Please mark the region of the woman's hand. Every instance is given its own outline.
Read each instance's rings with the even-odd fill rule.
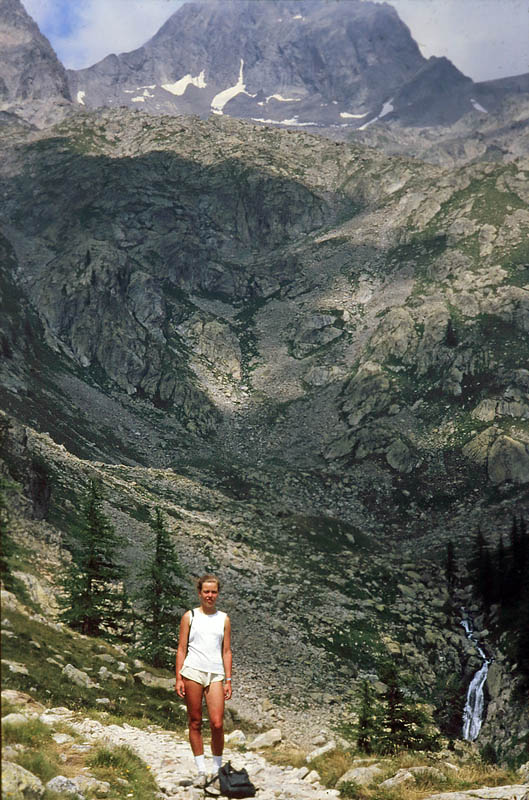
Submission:
[[[225,700],[227,700],[231,699],[232,695],[232,686],[231,681],[227,681],[224,685],[224,696]]]
[[[183,698],[185,695],[185,686],[184,681],[181,677],[177,677],[176,680],[175,689],[179,697]]]

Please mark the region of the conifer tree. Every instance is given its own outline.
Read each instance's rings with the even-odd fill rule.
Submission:
[[[92,480],[82,501],[82,525],[79,538],[72,550],[72,561],[68,568],[63,584],[64,595],[61,599],[62,610],[61,619],[71,627],[89,636],[103,636],[113,639],[118,637],[128,627],[130,606],[123,588],[123,568],[117,561],[116,554],[120,541],[112,525],[103,512],[101,490],[97,483]]]
[[[185,604],[185,592],[183,586],[183,573],[170,534],[165,525],[161,510],[157,507],[151,523],[155,536],[153,557],[144,573],[144,582],[139,599],[142,609],[138,650],[152,665],[171,668],[174,660],[174,650],[178,632],[180,614]]]
[[[381,734],[380,711],[380,707],[376,697],[374,689],[368,680],[363,680],[359,692],[359,702],[360,700],[358,719],[355,729],[356,740],[356,744],[359,750],[367,754],[371,754],[375,749]]]
[[[385,667],[382,678],[387,688],[383,695],[384,707],[382,724],[383,729],[377,748],[380,753],[394,753],[404,750],[433,750],[438,748],[438,738],[429,715],[416,704],[405,696],[402,685],[402,679],[393,663],[389,663]]]
[[[494,568],[491,556],[485,538],[482,533],[480,528],[478,528],[476,539],[476,549],[472,564],[471,569],[476,587],[483,600],[484,604],[488,609],[495,598],[495,583]]]

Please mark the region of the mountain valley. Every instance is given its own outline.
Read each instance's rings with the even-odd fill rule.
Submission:
[[[498,112],[520,127],[503,133],[489,118],[482,135],[502,138],[505,151],[494,159],[466,116],[455,143],[437,128],[371,126],[348,142],[214,114],[208,119],[187,115],[155,115],[129,108],[72,108],[65,88],[54,125],[43,125],[11,108],[2,112],[0,128],[2,203],[0,210],[0,454],[4,488],[20,550],[18,572],[33,600],[52,617],[61,563],[67,562],[79,525],[79,499],[92,478],[102,482],[105,512],[127,541],[121,557],[133,588],[152,537],[148,511],[162,509],[188,580],[210,568],[224,577],[223,603],[233,618],[240,714],[302,732],[299,740],[354,718],[357,690],[364,677],[380,688],[381,667],[388,659],[400,664],[414,698],[429,703],[444,737],[458,737],[466,687],[481,661],[461,627],[461,606],[471,610],[477,631],[494,655],[488,682],[486,715],[478,747],[492,746],[501,762],[522,763],[529,735],[512,633],[501,628],[499,608],[486,608],[476,593],[471,564],[478,528],[492,548],[509,535],[513,518],[529,517],[529,168],[523,98],[502,100]],[[451,585],[445,569],[448,544],[456,546],[457,580]]]

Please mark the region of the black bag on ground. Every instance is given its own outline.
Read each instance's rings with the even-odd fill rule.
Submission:
[[[220,794],[229,798],[247,798],[254,797],[257,790],[250,780],[248,773],[244,768],[236,770],[232,767],[229,761],[220,768],[217,776],[206,784],[205,789],[206,796],[217,796],[212,793],[208,792],[208,786],[218,779],[220,788]]]

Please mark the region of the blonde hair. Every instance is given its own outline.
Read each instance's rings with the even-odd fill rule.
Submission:
[[[199,592],[201,591],[204,583],[209,582],[216,582],[218,591],[220,592],[221,584],[219,579],[216,575],[210,574],[205,574],[200,577],[196,580],[196,584]]]

